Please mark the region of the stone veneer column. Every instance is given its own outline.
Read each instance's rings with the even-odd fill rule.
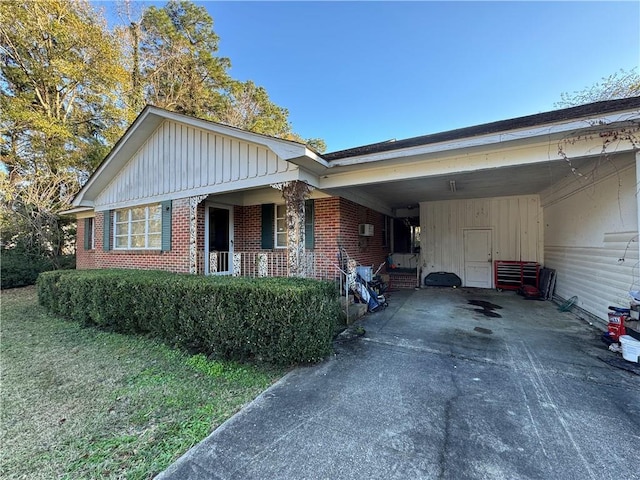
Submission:
[[[189,241],[189,272],[192,274],[197,274],[198,269],[197,248],[197,209],[200,202],[205,199],[209,195],[199,195],[197,196],[193,196],[189,198],[190,215],[189,220],[189,230],[190,234]]]
[[[288,265],[288,276],[293,277],[307,277],[305,257],[305,201],[308,197],[312,189],[309,185],[301,181],[291,181],[271,186],[280,190],[285,201],[286,205],[287,241]]]

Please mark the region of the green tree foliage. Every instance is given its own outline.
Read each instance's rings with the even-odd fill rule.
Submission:
[[[151,6],[141,11],[138,19],[110,31],[101,13],[94,9],[87,0],[60,0],[0,2],[0,154],[2,165],[0,209],[1,245],[6,248],[19,245],[28,251],[50,256],[59,255],[68,241],[73,228],[58,214],[69,207],[73,196],[146,103],[189,115],[225,123],[259,133],[306,142],[319,152],[324,148],[320,139],[303,140],[292,131],[287,110],[272,103],[265,89],[250,82],[237,82],[229,77],[230,60],[216,55],[219,39],[213,29],[213,20],[205,8],[184,0],[171,0],[163,7]]]
[[[46,167],[54,172],[67,167],[91,170],[122,132],[122,113],[118,101],[118,88],[125,72],[120,66],[118,50],[103,21],[87,2],[77,1],[54,0],[46,2],[0,2],[0,57],[2,61],[0,65],[0,126],[2,137],[2,158],[11,173],[29,172]]]
[[[147,103],[178,112],[223,123],[257,133],[294,140],[308,145],[320,153],[327,148],[321,139],[304,139],[293,132],[288,117],[288,110],[273,103],[264,87],[258,86],[252,81],[241,82],[231,79],[228,74],[230,59],[213,55],[218,51],[219,38],[215,33],[213,20],[204,7],[197,6],[187,0],[170,0],[163,8],[150,7],[144,11],[140,22],[134,22],[124,31],[130,45],[131,85],[134,99],[141,98]],[[135,108],[137,102],[132,100],[131,105]]]
[[[214,120],[233,126],[258,133],[280,137],[285,137],[292,131],[288,118],[288,110],[274,104],[269,98],[268,94],[264,88],[256,85],[251,81],[244,82],[232,81],[226,91],[222,108],[214,116]]]
[[[634,69],[627,71],[623,69],[607,77],[602,78],[601,81],[593,85],[572,93],[565,92],[561,94],[561,100],[553,105],[558,108],[565,108],[600,101],[619,99],[636,96],[640,95],[640,76],[636,67]]]
[[[205,8],[186,1],[171,0],[162,8],[150,7],[143,13],[139,40],[140,74],[144,96],[148,103],[177,112],[199,117],[210,117],[222,107],[223,91],[229,82],[227,71],[230,65],[230,59],[214,56],[218,49],[218,38],[213,29],[213,20],[208,14]]]
[[[326,150],[326,145],[325,141],[321,138],[311,138],[305,139],[294,133],[292,133],[284,137],[298,142],[304,144],[311,149],[317,153],[324,153]]]
[[[119,87],[126,73],[120,65],[118,49],[102,18],[84,1],[53,0],[46,2],[0,2],[0,9],[0,116],[0,155],[8,176],[2,179],[3,195],[1,220],[4,238],[6,231],[15,233],[11,241],[55,255],[59,254],[64,244],[64,225],[58,221],[58,212],[67,206],[88,171],[93,170],[122,132],[123,115],[118,98]]]

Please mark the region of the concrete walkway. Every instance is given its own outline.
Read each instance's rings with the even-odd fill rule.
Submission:
[[[293,371],[200,443],[157,478],[165,480],[206,479],[618,479],[640,479],[640,369],[607,350],[600,341],[598,332],[571,314],[560,313],[552,302],[527,301],[513,293],[470,289],[426,289],[391,294],[389,309],[366,317],[360,322],[367,332],[363,337],[340,339],[335,357],[319,365]]]

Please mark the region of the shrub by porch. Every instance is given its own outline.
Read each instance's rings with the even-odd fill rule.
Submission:
[[[83,271],[57,271],[43,273],[38,280],[39,302],[52,312],[90,326],[102,327],[125,333],[147,334],[196,351],[234,360],[254,359],[281,365],[318,361],[330,353],[334,328],[339,312],[336,289],[332,283],[298,278],[257,278],[205,277],[154,271],[116,270],[88,270]]]

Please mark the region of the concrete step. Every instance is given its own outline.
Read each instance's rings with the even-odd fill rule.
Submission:
[[[351,305],[352,304],[354,303],[354,296],[350,294],[348,297],[341,296],[340,299],[340,303],[343,310],[345,309],[347,304]]]
[[[367,313],[368,308],[366,304],[358,303],[354,303],[349,305],[348,312],[348,320],[347,324],[351,324],[363,316]],[[343,307],[343,311],[346,315],[346,311]]]

